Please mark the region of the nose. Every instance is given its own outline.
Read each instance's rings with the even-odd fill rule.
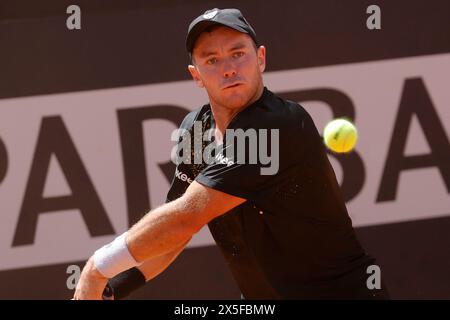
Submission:
[[[235,67],[234,63],[233,63],[229,61],[225,61],[223,67],[223,75],[225,78],[229,78],[235,76],[237,73],[236,67]]]

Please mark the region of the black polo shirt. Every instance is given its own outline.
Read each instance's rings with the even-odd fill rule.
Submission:
[[[282,99],[265,88],[259,99],[237,114],[229,124],[228,129],[254,129],[258,132],[262,129],[279,129],[279,164],[277,174],[261,175],[261,168],[269,165],[221,161],[210,164],[193,164],[179,163],[166,201],[172,201],[182,195],[193,180],[203,185],[229,194],[247,199],[244,203],[211,221],[208,225],[213,237],[220,248],[244,296],[251,299],[351,298],[358,292],[366,290],[366,279],[365,268],[375,260],[366,254],[356,239],[341,192],[321,138],[309,114],[297,103]],[[203,130],[215,127],[210,105],[205,105],[199,109],[188,114],[180,127],[193,136],[193,123],[201,120]],[[224,138],[224,144],[217,149],[230,147]]]

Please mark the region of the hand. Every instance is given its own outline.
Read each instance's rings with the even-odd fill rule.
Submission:
[[[91,257],[87,262],[82,272],[79,280],[76,287],[74,295],[73,300],[102,300],[102,295],[108,281],[108,278],[104,277],[96,268]]]

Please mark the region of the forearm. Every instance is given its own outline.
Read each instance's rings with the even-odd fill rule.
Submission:
[[[111,279],[125,270],[136,270],[138,275],[143,275],[135,267],[147,260],[159,257],[174,251],[187,241],[206,224],[213,219],[227,212],[246,201],[246,199],[233,196],[205,187],[194,180],[188,188],[183,196],[156,209],[151,211],[127,232],[117,237],[110,243],[97,250],[92,257],[93,267],[86,270],[86,274],[91,276],[97,273],[103,277],[96,282],[94,298],[102,298],[98,294],[104,287],[104,280]],[[75,298],[89,298],[90,296],[85,293],[88,287],[87,281],[79,281],[77,286],[79,294],[74,295]],[[164,269],[161,264],[155,264],[148,272],[149,276],[156,275]],[[141,278],[143,284],[146,279]]]
[[[154,278],[165,270],[176,258],[184,248],[187,242],[174,251],[148,260],[139,265],[138,267],[132,268],[121,273],[109,280],[109,287],[112,291],[108,290],[104,292],[105,297],[113,296],[113,299],[120,300],[127,297],[136,290],[144,286],[146,282]]]
[[[148,281],[154,278],[164,271],[178,256],[183,250],[188,241],[175,250],[166,254],[144,261],[141,265],[137,266],[139,270],[144,276],[147,282]]]
[[[183,197],[168,203],[151,211],[146,215],[128,231],[126,240],[129,251],[136,261],[140,262],[152,259],[152,260],[174,251],[189,240],[195,233],[199,231],[202,225],[195,218],[197,209],[195,205],[189,205]]]

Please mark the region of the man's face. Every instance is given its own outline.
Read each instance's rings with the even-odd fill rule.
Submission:
[[[204,87],[208,94],[210,101],[227,108],[234,109],[242,107],[248,104],[262,88],[262,73],[265,68],[265,48],[262,46],[256,50],[255,45],[251,37],[245,34],[226,27],[218,27],[209,32],[203,32],[197,39],[192,55],[194,65],[190,65],[188,68],[193,78],[199,87]]]

